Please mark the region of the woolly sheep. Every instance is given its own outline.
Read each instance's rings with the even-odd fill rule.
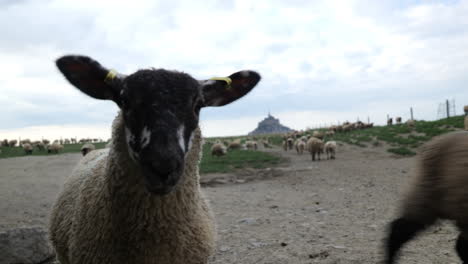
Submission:
[[[410,119],[406,121],[406,125],[410,128],[414,128],[415,126],[415,121],[411,119]]]
[[[48,145],[50,142],[50,140],[44,139],[41,141],[46,145]]]
[[[54,143],[50,145],[47,145],[47,152],[50,153],[56,153],[56,155],[59,151],[63,149],[63,145],[61,145],[57,143]]]
[[[299,139],[296,146],[297,153],[300,155],[302,155],[304,151],[306,146],[306,142],[303,142],[305,141]]]
[[[402,120],[402,118],[400,117],[395,117],[395,120],[396,124],[401,124]]]
[[[410,190],[403,201],[399,217],[390,223],[388,236],[386,240],[386,264],[395,263],[399,249],[416,235],[431,225],[438,219],[444,219],[453,220],[461,231],[456,244],[456,250],[463,263],[468,263],[468,175],[466,163],[468,159],[468,131],[460,131],[447,134],[434,139],[425,145],[418,161],[418,173]]]
[[[8,146],[11,147],[15,147],[18,142],[17,140],[11,140],[8,142]]]
[[[39,151],[41,151],[45,150],[45,144],[42,142],[40,141],[36,143],[35,146]]]
[[[313,131],[312,136],[313,137],[320,139],[323,139],[324,137],[324,133],[320,131]]]
[[[229,143],[228,148],[229,150],[240,149],[241,147],[241,143],[239,139],[237,139]]]
[[[29,143],[24,143],[22,146],[24,151],[25,151],[26,154],[32,154],[33,150],[33,148],[31,144]]]
[[[311,153],[312,161],[315,161],[315,156],[317,155],[319,161],[320,159],[320,154],[323,153],[324,144],[323,141],[317,138],[313,137],[311,137],[308,141],[306,146],[307,150]]]
[[[327,141],[324,146],[327,157],[327,159],[335,159],[335,156],[337,147],[337,143],[334,141]]]
[[[96,149],[94,144],[89,143],[84,144],[81,148],[81,152],[83,156],[87,155],[87,154]]]
[[[212,145],[211,150],[211,155],[214,156],[222,156],[226,154],[227,153],[226,148],[223,144],[219,143],[216,143]]]
[[[113,123],[111,145],[109,149],[96,150],[83,157],[67,181],[52,210],[49,233],[59,261],[63,264],[132,263],[185,264],[202,264],[207,262],[215,247],[215,229],[213,216],[200,188],[199,177],[199,164],[202,147],[202,138],[198,123],[201,107],[226,105],[247,94],[260,81],[260,76],[254,71],[237,72],[227,77],[214,80],[197,81],[188,74],[160,69],[141,70],[126,76],[108,70],[89,57],[77,56],[67,56],[59,59],[57,65],[66,78],[81,91],[97,99],[113,100],[119,107],[120,111]]]
[[[287,140],[287,146],[289,150],[292,150],[293,149],[294,139],[291,137],[290,136]]]
[[[245,142],[247,149],[249,149],[252,150],[250,149],[256,150],[258,149],[258,145],[256,141],[247,141]]]

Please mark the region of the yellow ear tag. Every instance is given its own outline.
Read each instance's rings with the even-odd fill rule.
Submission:
[[[114,70],[110,70],[107,74],[104,80],[104,82],[108,83],[112,82],[117,75],[117,72]]]
[[[222,81],[226,82],[227,86],[227,89],[231,88],[232,79],[228,77],[212,77],[214,78],[210,78],[210,80],[215,80]]]

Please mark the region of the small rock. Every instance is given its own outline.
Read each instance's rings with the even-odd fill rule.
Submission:
[[[275,205],[273,205],[268,208],[272,209],[276,209],[280,207],[276,205]]]
[[[5,232],[0,232],[0,263],[21,263],[28,264],[41,263],[53,257],[54,256],[54,252],[49,243],[46,231],[38,227],[31,227],[29,228],[21,228],[9,230]]]
[[[286,242],[282,242],[281,245],[283,247],[287,246],[288,244]]]

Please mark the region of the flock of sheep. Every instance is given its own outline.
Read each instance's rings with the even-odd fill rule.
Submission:
[[[258,150],[260,141],[264,148],[271,148],[271,144],[268,138],[258,139],[254,137],[251,139],[247,139],[243,144],[241,139],[228,140],[221,141],[223,140],[218,139],[213,142],[207,142],[208,144],[212,144],[211,149],[211,155],[216,156],[221,156],[226,155],[228,150],[239,150],[237,149],[246,150]]]
[[[304,151],[310,152],[313,161],[317,159],[320,160],[320,154],[326,153],[328,159],[335,159],[336,155],[337,145],[336,141],[324,141],[325,135],[332,135],[333,131],[328,131],[324,133],[318,131],[314,131],[312,135],[302,132],[295,132],[284,135],[283,136],[282,146],[284,151],[296,149],[297,154],[302,155]]]
[[[11,140],[5,139],[2,141],[0,141],[0,147],[8,147],[12,148],[17,146],[21,147],[26,155],[31,155],[35,151],[41,152],[46,151],[49,153],[53,153],[57,154],[64,149],[64,145],[81,143],[85,143],[84,144],[81,149],[83,156],[96,148],[91,142],[99,142],[102,140],[96,139],[81,139],[78,141],[75,139],[54,140],[51,144],[50,140],[44,139],[40,141],[32,141],[29,139],[19,140]]]

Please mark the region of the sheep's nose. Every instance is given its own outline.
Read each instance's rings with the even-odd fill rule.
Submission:
[[[143,172],[146,186],[149,191],[156,194],[166,194],[170,192],[175,186],[178,182],[181,176],[182,172],[181,166],[176,162],[172,160],[166,160],[162,159],[162,160],[155,161],[142,164]]]

